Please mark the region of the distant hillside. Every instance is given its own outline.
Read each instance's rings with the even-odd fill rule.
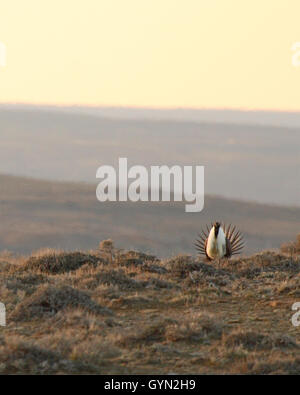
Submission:
[[[250,253],[271,248],[278,248],[282,243],[293,239],[300,230],[300,208],[288,208],[230,200],[219,197],[207,196],[204,210],[198,214],[185,213],[183,203],[101,203],[96,200],[94,185],[43,181],[4,175],[0,175],[0,250],[7,249],[21,253],[29,253],[33,250],[43,247],[61,248],[66,250],[95,248],[100,240],[112,238],[118,248],[133,248],[164,256],[180,253],[188,253],[195,254],[193,243],[198,231],[208,222],[216,219],[236,224],[244,232],[247,246],[245,252]]]
[[[136,165],[205,165],[205,193],[264,203],[300,206],[300,184],[297,180],[300,166],[300,157],[299,153],[300,139],[299,129],[262,125],[248,124],[249,118],[235,118],[234,113],[228,112],[226,122],[212,112],[210,121],[201,120],[191,117],[189,122],[186,118],[173,120],[159,119],[158,113],[145,115],[148,119],[131,119],[109,118],[110,112],[91,111],[89,115],[82,109],[65,111],[52,109],[30,108],[25,109],[0,107],[0,127],[1,133],[0,156],[0,165],[1,173],[27,176],[41,179],[94,182],[97,168],[102,164],[117,165],[119,157],[127,157],[129,166]],[[126,111],[119,111],[125,116]],[[263,121],[258,117],[257,122]]]
[[[300,128],[300,112],[271,111],[265,110],[245,110],[223,109],[170,108],[131,107],[87,106],[66,106],[44,105],[16,104],[10,104],[0,103],[0,110],[26,111],[44,111],[58,113],[92,115],[100,118],[126,120],[162,120],[184,122],[215,123],[232,124],[241,124],[295,128]]]

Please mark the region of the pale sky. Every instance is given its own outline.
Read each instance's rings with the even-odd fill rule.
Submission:
[[[10,102],[67,105],[74,104],[91,105],[124,106],[177,107],[300,110],[300,68],[292,65],[292,45],[300,40],[300,0],[37,0],[0,0],[0,39],[7,47],[7,66],[0,69],[0,102]]]

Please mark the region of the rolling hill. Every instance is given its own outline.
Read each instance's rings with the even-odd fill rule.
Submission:
[[[300,374],[299,349],[300,345],[299,316],[292,308],[299,297],[299,280],[300,266],[299,253],[292,256],[288,254],[268,251],[245,258],[236,258],[222,264],[220,268],[216,263],[208,264],[200,259],[182,255],[161,260],[147,254],[128,251],[123,253],[106,240],[99,248],[89,252],[79,251],[66,252],[44,251],[25,258],[0,255],[0,301],[6,305],[6,326],[0,328],[0,374],[253,374]]]
[[[195,254],[193,243],[197,233],[203,225],[217,219],[236,224],[244,232],[247,246],[245,253],[251,253],[267,249],[278,248],[282,243],[293,239],[300,230],[300,208],[289,208],[227,199],[215,196],[206,196],[204,210],[197,214],[185,213],[183,203],[126,203],[100,203],[96,198],[94,185],[79,183],[53,182],[6,175],[0,175],[0,249],[26,254],[43,247],[58,248],[67,250],[96,248],[100,240],[112,238],[118,248],[133,248],[164,256],[181,253]]]
[[[0,106],[0,131],[1,135],[0,154],[0,165],[1,173],[51,180],[94,182],[97,168],[101,165],[117,165],[119,157],[127,157],[129,166],[138,165],[205,165],[205,193],[250,201],[291,206],[300,204],[300,189],[299,178],[300,158],[299,154],[300,138],[299,128],[285,125],[294,125],[291,119],[289,123],[282,122],[280,116],[284,119],[284,114],[273,114],[267,122],[273,122],[272,126],[264,123],[260,115],[253,112],[251,124],[249,118],[227,111],[221,116],[212,112],[209,118],[195,118],[190,114],[192,120],[182,119],[165,119],[173,115],[164,111],[148,115],[148,119],[141,119],[145,114],[136,110],[130,119],[112,118],[110,112],[85,112],[80,108],[68,112],[53,108],[35,107],[24,108]],[[126,112],[120,110],[120,114],[125,117]]]

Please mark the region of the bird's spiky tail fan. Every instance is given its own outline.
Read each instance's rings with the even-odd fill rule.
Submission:
[[[194,244],[197,250],[201,255],[205,255],[208,257],[206,253],[206,244],[210,230],[207,224],[206,226],[206,230],[202,229],[200,234],[199,232],[198,237],[200,238],[196,239],[196,240]],[[213,225],[214,224],[211,224],[211,228]]]
[[[230,244],[231,252],[230,256],[234,255],[239,254],[244,247],[243,237],[240,231],[235,228],[237,227],[230,224],[227,228],[227,224],[223,224],[223,229],[226,237]],[[210,229],[208,225],[206,225],[206,230],[202,229],[198,236],[199,237],[194,244],[198,252],[203,255],[206,255],[206,242],[208,238],[209,232],[210,234]],[[211,228],[213,227],[213,223],[211,223]]]

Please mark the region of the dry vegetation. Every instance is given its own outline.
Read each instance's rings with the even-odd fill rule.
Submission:
[[[292,304],[300,299],[300,237],[297,242],[283,246],[281,252],[265,252],[249,257],[241,257],[223,263],[221,268],[190,256],[178,256],[164,260],[134,251],[116,250],[110,240],[103,241],[95,251],[67,253],[63,251],[48,250],[40,251],[29,257],[16,257],[3,253],[0,259],[0,300],[7,305],[7,326],[0,329],[0,372],[11,374],[63,374],[94,373],[107,374],[195,373],[240,374],[300,373],[300,329],[291,324]]]

